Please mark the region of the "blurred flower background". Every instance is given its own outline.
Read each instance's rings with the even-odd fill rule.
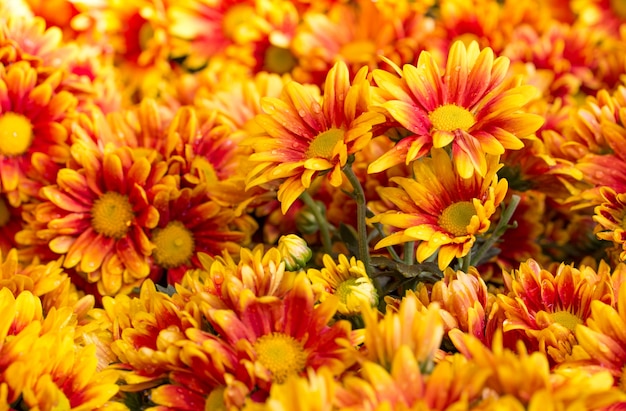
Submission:
[[[626,410],[626,5],[615,0],[0,0],[0,410],[329,410]]]

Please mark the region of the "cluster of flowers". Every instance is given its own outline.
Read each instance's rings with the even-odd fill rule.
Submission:
[[[621,0],[46,0],[9,0],[0,5],[0,410],[155,410],[626,410],[626,7]]]

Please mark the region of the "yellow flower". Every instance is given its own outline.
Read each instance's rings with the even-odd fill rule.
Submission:
[[[342,168],[347,164],[349,156],[364,148],[372,138],[372,127],[384,121],[384,115],[367,110],[370,100],[369,82],[367,78],[367,67],[360,70],[350,85],[346,64],[337,63],[328,73],[321,101],[313,92],[296,82],[291,82],[286,85],[280,99],[268,97],[263,99],[262,106],[265,113],[257,116],[256,121],[264,131],[260,135],[249,137],[255,151],[249,159],[257,165],[247,175],[247,188],[274,182],[279,182],[278,197],[284,215],[299,196],[310,186],[313,179],[324,172],[332,185],[337,188],[343,183]]]
[[[444,334],[444,325],[439,310],[439,305],[435,303],[425,307],[413,292],[407,292],[397,308],[388,305],[385,314],[381,315],[377,309],[367,305],[362,305],[362,314],[365,325],[364,346],[364,355],[367,360],[378,364],[387,370],[391,369],[395,353],[403,346],[408,346],[423,369],[429,369],[438,355],[438,351]]]
[[[441,72],[431,53],[425,51],[420,54],[417,65],[405,65],[403,69],[395,68],[400,76],[381,70],[373,70],[373,76],[377,85],[375,101],[387,112],[389,116],[412,134],[400,140],[394,148],[372,163],[367,170],[371,173],[379,172],[401,163],[409,163],[425,155],[433,148],[449,147],[458,173],[464,178],[471,178],[474,173],[484,176],[489,168],[484,154],[499,156],[507,150],[517,150],[523,147],[522,139],[532,137],[534,133],[543,123],[543,118],[525,112],[521,109],[536,94],[532,86],[519,86],[515,81],[506,78],[509,62],[505,57],[494,58],[494,52],[489,48],[479,49],[477,42],[471,42],[467,47],[460,41],[456,41],[449,51],[445,73]]]
[[[438,263],[442,270],[450,264],[453,259],[467,255],[475,242],[477,236],[487,231],[497,207],[503,200],[507,191],[507,180],[497,178],[496,172],[500,168],[497,157],[489,156],[486,171],[484,177],[475,172],[468,179],[460,177],[449,155],[442,149],[432,149],[432,157],[413,162],[415,179],[400,177],[390,179],[401,187],[379,187],[379,194],[382,200],[391,202],[395,207],[370,219],[371,222],[377,222],[399,229],[376,243],[377,248],[413,241],[419,241],[416,258],[421,263],[439,250]]]
[[[366,305],[374,307],[378,304],[378,297],[376,289],[368,275],[362,262],[353,257],[349,259],[343,254],[338,255],[338,263],[336,263],[330,255],[326,254],[322,257],[324,266],[321,270],[313,269],[308,269],[307,274],[313,286],[313,288],[319,296],[320,301],[324,301],[329,295],[334,295],[339,298],[339,302],[338,313],[345,315],[352,315],[360,313],[362,306]]]

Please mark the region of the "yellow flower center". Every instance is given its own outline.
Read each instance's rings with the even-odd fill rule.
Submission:
[[[582,320],[577,316],[567,311],[558,311],[550,314],[551,319],[556,322],[573,332],[574,332],[577,324],[582,324]]]
[[[273,333],[260,337],[254,344],[254,349],[257,354],[259,362],[271,372],[273,377],[273,381],[280,384],[284,382],[289,375],[300,373],[305,368],[307,357],[304,351],[302,343],[296,340],[292,337],[281,333]]]
[[[0,227],[4,227],[7,223],[9,223],[11,217],[10,212],[10,211],[7,204],[4,200],[4,199],[0,198]]]
[[[344,130],[336,128],[332,128],[317,135],[311,143],[306,153],[308,158],[323,158],[329,160],[332,158],[334,148],[338,142],[343,140],[344,136]]]
[[[468,234],[467,226],[469,225],[473,216],[476,215],[476,210],[472,202],[468,201],[462,201],[450,205],[444,209],[438,220],[438,224],[446,231],[456,236],[463,236]]]
[[[129,201],[127,196],[121,194],[116,192],[107,192],[95,201],[91,211],[92,215],[92,225],[95,231],[100,234],[117,239],[123,238],[128,231],[134,217],[132,206]]]
[[[340,283],[337,287],[334,294],[339,298],[341,302],[345,304],[349,295],[353,293],[353,288],[351,288],[357,284],[356,278],[350,278]]]
[[[155,248],[153,254],[155,262],[160,266],[164,268],[174,268],[189,262],[195,250],[195,244],[193,234],[179,221],[171,221],[162,229],[155,229],[152,238]]]
[[[429,119],[430,119],[434,129],[442,131],[452,131],[460,129],[466,131],[475,124],[475,117],[467,110],[454,104],[447,104],[442,106],[429,113]]]
[[[23,115],[11,112],[8,112],[0,117],[0,154],[8,156],[18,156],[24,154],[29,148],[33,140],[33,128],[30,120]]]
[[[295,66],[297,62],[295,57],[289,49],[272,45],[265,51],[264,63],[263,70],[273,73],[282,74],[290,72]]]

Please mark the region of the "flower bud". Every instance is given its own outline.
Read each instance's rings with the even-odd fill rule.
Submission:
[[[285,269],[288,271],[295,271],[304,268],[313,255],[305,240],[294,234],[290,234],[288,235],[284,235],[279,238],[278,245],[278,249],[282,256],[285,263]]]

